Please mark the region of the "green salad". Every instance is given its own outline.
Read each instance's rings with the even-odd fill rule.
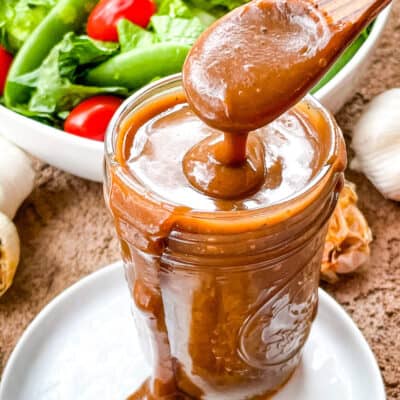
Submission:
[[[65,122],[76,108],[87,99],[97,96],[112,96],[123,98],[152,81],[180,71],[190,48],[201,33],[218,18],[248,0],[135,0],[125,1],[125,8],[121,8],[122,1],[113,0],[8,0],[0,2],[0,64],[3,53],[12,58],[1,88],[1,68],[0,70],[0,88],[1,102],[7,107],[21,114],[60,128],[66,128]],[[366,30],[346,51],[317,86],[315,91],[328,82],[353,56],[367,38],[370,31]],[[90,134],[72,132],[86,137]]]

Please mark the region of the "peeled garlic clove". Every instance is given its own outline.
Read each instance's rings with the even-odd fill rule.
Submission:
[[[385,197],[394,200],[400,201],[400,111],[400,88],[396,88],[385,92],[373,99],[361,117],[354,129],[353,135],[352,146],[356,155],[349,167],[363,173]]]
[[[8,216],[0,212],[0,297],[6,292],[11,285],[19,262],[20,254],[20,243],[18,234],[15,226]]]
[[[21,150],[0,136],[0,212],[5,214],[11,219],[13,219],[19,207],[26,198],[33,190],[35,174],[28,156]]]

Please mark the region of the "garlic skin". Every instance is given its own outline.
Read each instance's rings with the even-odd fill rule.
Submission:
[[[364,173],[367,177],[382,194],[385,197],[392,200],[400,201],[400,88],[395,88],[385,92],[373,99],[361,117],[354,129],[353,134],[352,147],[356,154],[350,165],[350,168],[358,171]]]
[[[6,292],[11,285],[20,259],[20,242],[16,227],[15,226],[8,216],[0,212],[0,297]]]
[[[348,181],[346,181],[333,214],[329,222],[328,229],[328,233],[325,242],[323,257],[321,267],[321,278],[331,283],[335,283],[339,278],[339,274],[345,274],[353,272],[368,261],[370,254],[370,244],[372,240],[372,234],[367,221],[362,213],[357,206],[358,198],[355,185]]]
[[[0,212],[4,213],[9,219],[13,219],[18,209],[22,203],[29,195],[33,190],[35,174],[28,156],[21,150],[0,136]]]

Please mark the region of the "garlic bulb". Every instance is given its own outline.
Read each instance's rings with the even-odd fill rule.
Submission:
[[[7,141],[0,136],[0,297],[4,294],[11,285],[19,262],[20,254],[20,242],[16,227],[13,223],[12,219],[21,204],[32,191],[34,183],[35,174],[29,158],[24,152]]]
[[[35,174],[28,156],[21,150],[0,136],[0,212],[6,214],[10,219],[14,218],[16,212],[22,203],[33,190],[34,180]]]
[[[11,285],[19,262],[20,252],[20,243],[18,234],[15,226],[8,216],[0,212],[0,297],[4,294]]]
[[[396,88],[385,92],[373,99],[361,117],[353,131],[352,147],[356,154],[350,166],[353,169],[364,173],[367,177],[382,194],[387,198],[394,200],[400,201],[400,88]]]

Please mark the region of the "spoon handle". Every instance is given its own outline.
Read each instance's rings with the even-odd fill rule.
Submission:
[[[358,30],[365,26],[375,18],[392,0],[317,0],[316,5],[317,3],[318,8],[326,12],[331,19],[331,23],[339,27],[345,25],[352,25],[352,28]]]

